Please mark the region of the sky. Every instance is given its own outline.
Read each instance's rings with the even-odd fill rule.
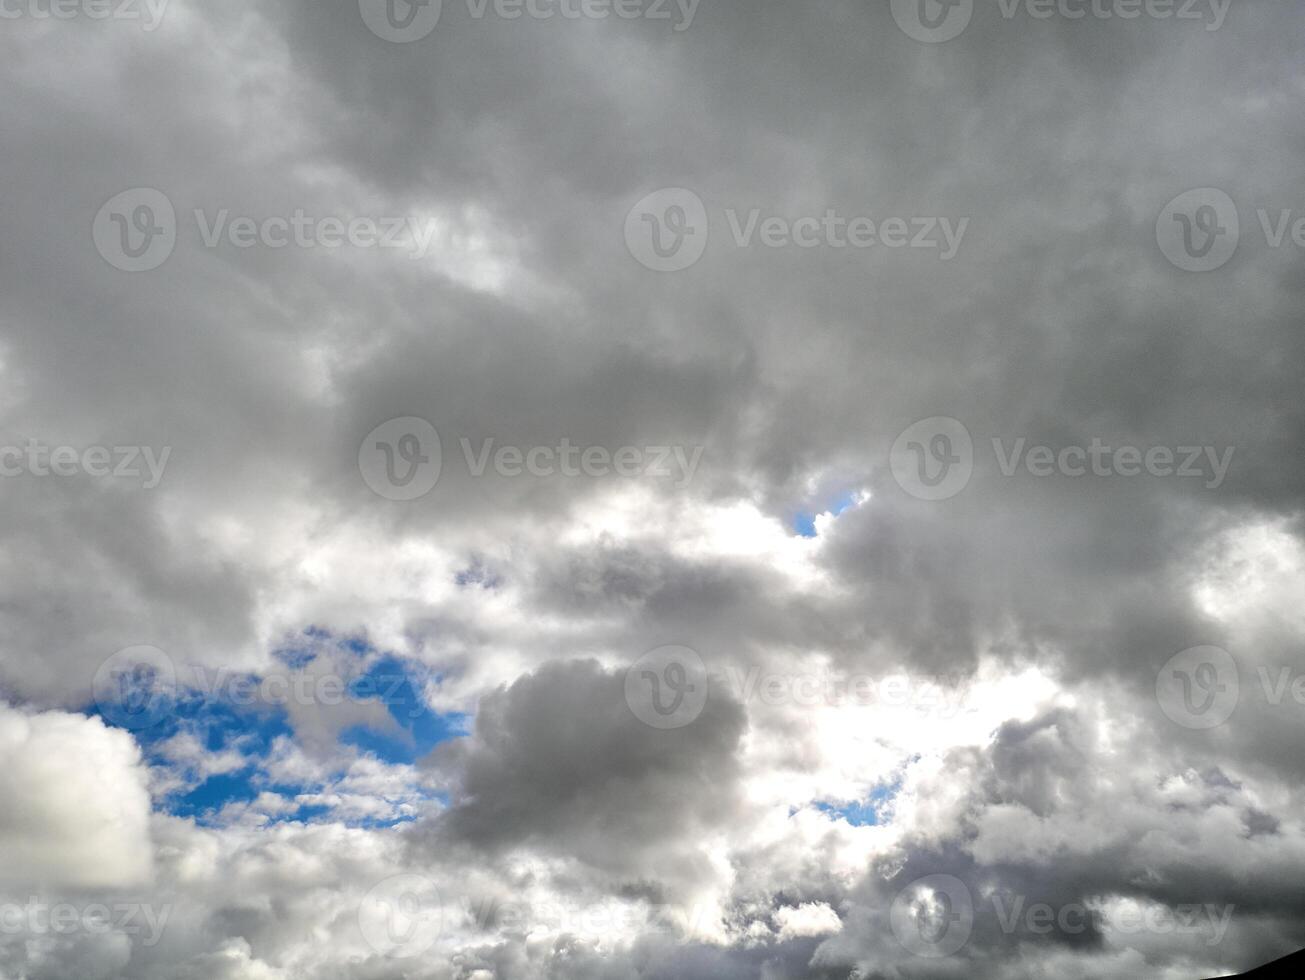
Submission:
[[[1235,974],[1305,946],[1305,400],[1304,12],[1296,3],[1232,0],[0,0],[0,541],[0,980],[1011,980],[1045,976],[1182,980]]]

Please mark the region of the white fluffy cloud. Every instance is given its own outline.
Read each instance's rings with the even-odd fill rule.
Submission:
[[[0,865],[0,887],[10,892],[35,887],[58,889],[124,889],[148,883],[153,869],[153,850],[149,830],[151,808],[146,775],[137,746],[129,734],[109,729],[98,720],[59,712],[29,713],[0,704],[0,848],[6,857]]]

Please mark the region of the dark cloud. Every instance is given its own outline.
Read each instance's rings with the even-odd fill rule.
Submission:
[[[497,852],[510,847],[530,845],[580,861],[610,875],[615,882],[652,890],[653,895],[686,887],[705,874],[704,838],[741,818],[739,743],[746,725],[742,707],[719,696],[709,699],[703,712],[689,727],[656,732],[637,719],[625,699],[623,675],[606,672],[593,660],[549,664],[482,700],[472,737],[439,748],[429,763],[454,775],[458,790],[449,808],[418,833],[433,847],[462,844]]]

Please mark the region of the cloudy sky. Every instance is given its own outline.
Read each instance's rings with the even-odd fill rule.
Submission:
[[[1305,400],[1305,128],[1301,6],[1258,0],[0,0],[0,536],[0,977],[4,980],[854,980],[1062,977],[1182,980],[1233,974],[1305,946]]]

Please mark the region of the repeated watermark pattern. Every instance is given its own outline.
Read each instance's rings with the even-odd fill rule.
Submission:
[[[1228,651],[1215,646],[1198,646],[1176,653],[1159,671],[1156,682],[1156,697],[1161,709],[1168,718],[1183,727],[1196,730],[1214,728],[1223,724],[1232,716],[1240,701],[1240,677],[1236,662]]]
[[[968,217],[847,215],[832,207],[820,213],[792,218],[753,207],[745,210],[730,207],[721,212],[731,241],[736,248],[799,249],[911,249],[930,253],[943,262],[953,259],[959,250],[971,221]],[[693,266],[703,257],[710,237],[710,216],[701,196],[686,188],[676,187],[660,189],[642,198],[627,212],[623,237],[632,256],[644,267],[660,272],[678,272]]]
[[[1052,446],[1033,442],[1023,436],[1012,439],[993,437],[990,444],[999,474],[1007,479],[1022,476],[1037,478],[1134,478],[1142,476],[1199,480],[1206,490],[1217,490],[1223,485],[1233,462],[1236,448],[1205,445],[1119,445],[1095,436],[1087,444]],[[896,438],[889,452],[890,470],[901,489],[917,499],[935,501],[953,498],[967,487],[976,469],[976,451],[969,429],[957,419],[938,416],[913,423]]]
[[[1065,21],[1170,21],[1202,25],[1207,32],[1219,30],[1225,21],[1233,0],[992,0],[1002,20]],[[892,15],[903,33],[920,43],[939,44],[958,38],[969,27],[976,9],[976,0],[891,0]]]
[[[1164,256],[1177,268],[1191,272],[1208,272],[1222,267],[1234,256],[1240,240],[1240,219],[1236,205],[1226,193],[1215,188],[1197,188],[1178,195],[1163,208],[1156,222],[1156,240]]]
[[[584,902],[556,898],[540,901],[503,901],[496,899],[475,899],[463,896],[449,906],[449,912],[456,911],[463,922],[481,933],[496,930],[517,933],[547,933],[577,935],[630,935],[634,933],[655,931],[663,937],[674,935],[684,942],[707,939],[719,923],[719,909],[701,902],[688,905],[612,899]]]
[[[705,446],[657,445],[609,447],[577,444],[568,437],[561,438],[555,445],[527,445],[499,444],[495,438],[472,439],[464,437],[458,440],[459,456],[471,478],[480,479],[491,473],[505,479],[524,478],[613,478],[670,480],[678,490],[688,486],[698,470]],[[422,418],[404,417],[387,421],[368,434],[359,448],[358,465],[365,484],[378,495],[393,501],[412,501],[431,493],[445,469],[442,439],[434,425]]]
[[[1208,947],[1220,944],[1226,935],[1236,907],[1230,904],[1184,903],[1172,906],[1132,901],[1108,901],[1104,898],[1088,902],[1069,902],[1054,905],[1046,902],[1029,902],[1025,896],[995,893],[989,897],[1002,932],[1008,935],[1023,933],[1038,936],[1047,936],[1055,933],[1066,936],[1078,936],[1088,932],[1110,932],[1120,936],[1139,935],[1181,935],[1201,938]]]
[[[974,932],[979,913],[987,914],[989,904],[998,929],[1006,935],[1075,937],[1090,933],[1109,932],[1119,937],[1142,935],[1175,935],[1201,938],[1208,947],[1223,942],[1237,907],[1231,904],[1187,903],[1168,905],[1113,896],[1094,896],[1082,900],[1054,904],[1043,901],[1029,901],[1028,896],[993,890],[980,904],[967,884],[951,874],[932,874],[913,881],[898,891],[890,907],[889,920],[892,933],[905,950],[921,958],[936,959],[954,956],[966,946]]]
[[[683,645],[664,645],[646,653],[625,670],[624,697],[633,714],[643,723],[658,730],[687,727],[701,715],[713,690],[740,704],[759,703],[767,707],[861,707],[906,708],[937,719],[951,719],[977,710],[957,676],[923,677],[900,673],[881,675],[824,669],[805,671],[771,671],[756,666],[710,669],[698,651]]]
[[[359,8],[363,22],[379,38],[394,43],[410,43],[418,41],[429,35],[437,27],[442,11],[442,0],[359,0]]]
[[[399,250],[415,261],[426,258],[441,226],[435,218],[419,220],[409,216],[314,216],[300,207],[281,215],[242,215],[225,208],[211,210],[193,209],[195,239],[203,248],[268,249],[338,250],[342,248]],[[92,224],[92,238],[98,253],[113,267],[126,272],[147,272],[160,268],[174,253],[180,231],[178,215],[170,198],[155,188],[134,188],[115,195],[102,206]]]
[[[932,501],[950,499],[968,487],[974,468],[974,445],[968,429],[958,420],[947,417],[932,417],[915,423],[901,433],[890,449],[890,467],[897,482],[906,492],[919,499]]]
[[[173,905],[157,906],[145,903],[93,903],[49,902],[32,896],[25,904],[0,903],[0,935],[15,935],[27,938],[65,937],[78,935],[103,936],[113,933],[140,938],[139,946],[152,948],[160,942],[173,911]]]
[[[1003,19],[1010,20],[1022,17],[1034,20],[1077,20],[1092,19],[1104,21],[1117,20],[1131,21],[1140,19],[1199,22],[1208,33],[1222,28],[1233,0],[995,0]]]
[[[1185,649],[1171,657],[1158,672],[1156,680],[1156,699],[1165,716],[1179,726],[1193,730],[1207,730],[1220,727],[1231,720],[1243,702],[1244,692],[1239,662],[1228,650],[1217,646],[1203,645]],[[1261,663],[1255,666],[1256,684],[1249,691],[1256,691],[1266,707],[1279,708],[1286,704],[1305,708],[1305,670],[1290,665]]]
[[[1164,256],[1177,268],[1190,272],[1211,272],[1222,268],[1234,257],[1243,238],[1243,224],[1237,204],[1229,194],[1217,188],[1206,187],[1186,191],[1174,198],[1162,210],[1156,222],[1156,240]],[[1255,208],[1255,221],[1246,223],[1248,228],[1262,236],[1264,245],[1273,251],[1289,246],[1305,250],[1305,214],[1293,209],[1261,207]]]
[[[289,705],[335,707],[348,703],[379,702],[398,712],[406,707],[414,718],[422,712],[421,706],[409,703],[408,689],[413,679],[405,672],[370,672],[347,675],[328,670],[275,670],[257,674],[225,668],[188,664],[179,667],[167,653],[154,646],[134,646],[117,651],[100,665],[93,682],[93,698],[101,715],[116,726],[140,732],[158,725],[173,712],[180,700],[195,696],[211,703],[220,701],[238,707],[285,707]]]
[[[892,933],[905,950],[922,958],[937,959],[953,955],[964,947],[973,932],[975,919],[973,897],[965,883],[952,875],[934,874],[915,880],[897,893],[890,907],[889,922]]]
[[[153,33],[161,24],[172,0],[0,0],[0,20],[7,20],[66,21],[82,19],[98,21],[109,20],[139,24],[146,33]]]
[[[701,0],[465,0],[466,11],[471,20],[546,21],[557,19],[569,21],[642,20],[668,24],[675,33],[682,33],[692,26]],[[443,0],[358,0],[362,21],[378,38],[397,44],[413,43],[428,37],[438,25],[443,11]]]
[[[706,665],[699,654],[691,648],[680,645],[665,645],[647,652],[627,669],[624,684],[625,700],[636,718],[650,727],[662,730],[683,728],[697,719],[705,708],[709,693],[709,682]]]
[[[357,918],[362,935],[367,944],[380,955],[393,959],[411,959],[426,953],[439,939],[443,931],[444,910],[439,889],[432,880],[417,874],[399,874],[380,882],[365,895],[359,906]]]
[[[685,943],[704,941],[719,930],[720,908],[706,903],[684,904],[608,897],[592,901],[572,900],[557,896],[542,900],[505,900],[499,897],[445,896],[431,879],[419,874],[399,874],[383,880],[366,894],[358,907],[358,920],[365,943],[377,953],[391,959],[410,959],[427,954],[452,925],[470,929],[481,935],[496,931],[521,934],[549,934],[584,936],[605,936],[655,932],[662,938]]]
[[[30,439],[23,445],[0,446],[0,477],[12,479],[22,477],[75,477],[79,476],[125,480],[140,480],[144,489],[151,490],[160,486],[173,449],[168,445],[159,450],[149,446],[95,446],[80,448],[64,445],[52,446],[39,440]]]

